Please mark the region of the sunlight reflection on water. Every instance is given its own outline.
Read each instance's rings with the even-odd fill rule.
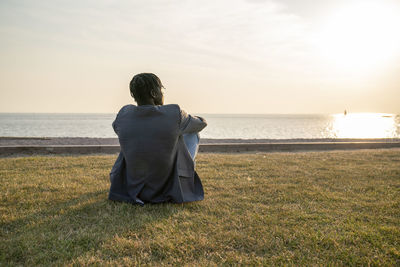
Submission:
[[[227,139],[231,138],[242,139],[295,139],[344,138],[400,138],[400,115],[377,113],[350,113],[346,116],[339,114],[254,114],[199,114],[207,119],[208,125],[201,133],[201,138],[218,138]],[[106,137],[113,138],[117,137],[111,126],[116,114],[38,114],[0,113],[0,136],[53,137]]]
[[[398,123],[395,115],[390,114],[378,113],[355,113],[346,115],[342,114],[337,114],[333,115],[332,125],[326,129],[332,133],[332,137],[339,138],[390,138],[398,136]]]

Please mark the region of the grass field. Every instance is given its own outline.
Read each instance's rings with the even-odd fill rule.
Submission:
[[[248,265],[400,265],[400,149],[388,150],[255,154],[199,154],[196,167],[205,187],[205,201],[186,204],[171,204],[136,206],[108,201],[109,172],[117,155],[87,156],[48,156],[0,158],[1,218],[0,266],[33,265],[170,265]]]

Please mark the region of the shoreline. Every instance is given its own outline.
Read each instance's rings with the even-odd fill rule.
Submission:
[[[94,146],[92,145],[101,146],[119,146],[118,138],[102,138],[80,137],[0,137],[0,147],[5,146]],[[400,142],[400,138],[314,138],[316,139],[308,138],[284,139],[222,139],[200,138],[200,145],[217,144],[276,144],[309,143],[387,143],[396,143]]]
[[[400,139],[203,139],[199,147],[199,152],[206,153],[241,153],[264,152],[297,152],[320,151],[347,150],[374,149],[400,149]],[[114,154],[120,152],[120,147],[117,138],[26,138],[0,137],[0,156],[36,155],[39,154],[67,154],[71,155],[96,154]]]

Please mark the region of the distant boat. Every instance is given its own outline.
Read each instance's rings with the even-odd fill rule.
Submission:
[[[347,110],[344,110],[344,114],[346,117],[347,113]]]

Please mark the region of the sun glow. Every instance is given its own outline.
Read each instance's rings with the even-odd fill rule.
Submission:
[[[373,71],[387,64],[396,57],[400,55],[400,9],[396,6],[392,6],[382,3],[372,3],[367,1],[351,5],[348,5],[338,10],[322,24],[321,31],[317,38],[317,46],[321,53],[323,58],[330,64],[345,72],[355,74],[364,74],[370,71]]]
[[[396,121],[395,116],[391,114],[373,113],[355,113],[347,115],[337,114],[333,115],[334,119],[330,131],[335,138],[393,138],[396,134]]]

